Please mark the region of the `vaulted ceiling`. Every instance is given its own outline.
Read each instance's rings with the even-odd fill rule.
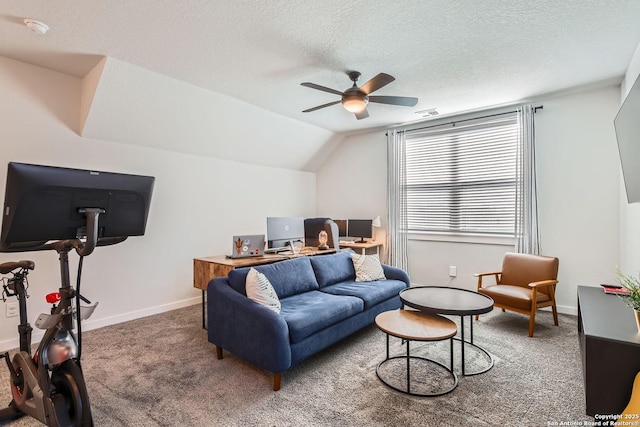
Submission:
[[[620,81],[640,40],[640,2],[636,0],[541,0],[537,1],[503,0],[470,1],[466,0],[268,0],[176,0],[42,1],[4,0],[0,9],[0,55],[83,78],[105,55],[195,86],[233,97],[277,114],[335,132],[347,132],[423,119],[426,110],[436,109],[440,115],[503,104],[603,81]],[[382,71],[397,78],[375,94],[419,97],[416,107],[400,107],[377,104],[369,106],[370,118],[359,120],[338,105],[303,114],[301,110],[340,99],[337,95],[300,86],[306,81],[343,91],[352,85],[345,73],[353,69],[362,73],[360,84]],[[42,20],[51,28],[46,35],[36,35],[24,26],[23,18]]]

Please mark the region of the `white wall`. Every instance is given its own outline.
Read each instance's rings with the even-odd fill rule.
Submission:
[[[146,233],[144,237],[133,237],[118,245],[98,249],[84,261],[82,292],[88,299],[101,302],[92,318],[84,323],[86,330],[186,305],[200,303],[201,293],[193,288],[192,258],[230,252],[231,235],[243,233],[265,233],[267,215],[314,216],[316,200],[316,179],[313,173],[258,166],[149,148],[80,137],[76,132],[80,118],[81,79],[0,57],[0,115],[2,122],[0,129],[0,174],[3,183],[8,161],[13,161],[156,176],[156,181]],[[0,254],[0,262],[22,259],[34,259],[36,270],[29,275],[29,315],[32,325],[39,313],[49,311],[43,295],[59,288],[58,260],[56,252],[31,252],[27,253]],[[17,318],[5,318],[3,303],[0,312],[0,349],[4,350],[17,347]],[[78,255],[71,254],[71,272],[74,283]],[[1,184],[0,198],[4,199],[4,184]],[[230,145],[234,143],[233,136],[228,136]],[[34,342],[41,337],[35,332]]]
[[[636,275],[640,273],[640,203],[627,204],[624,183],[621,178],[620,183],[621,229],[620,228],[621,241],[621,269],[624,273]],[[640,44],[639,44],[634,55],[627,71],[622,86],[620,104],[621,105],[627,94],[640,74]]]
[[[543,252],[558,256],[560,260],[559,284],[557,288],[558,305],[575,310],[577,306],[576,288],[579,284],[597,286],[601,283],[614,283],[615,271],[619,264],[619,207],[618,200],[619,164],[613,121],[618,108],[619,86],[605,88],[542,100],[545,108],[537,117],[539,200]]]
[[[558,304],[561,312],[576,313],[576,286],[581,285],[595,285],[613,280],[615,269],[619,261],[618,181],[619,177],[617,153],[612,122],[619,104],[619,87],[611,87],[537,100],[545,107],[536,116],[540,224],[543,253],[560,257]],[[318,210],[320,214],[335,217],[373,217],[386,212],[386,138],[383,130],[349,137],[335,150],[317,175]],[[409,273],[414,283],[425,285],[447,284],[472,289],[476,286],[472,273],[500,269],[502,254],[514,247],[495,244],[461,243],[411,240],[409,244]],[[457,266],[457,278],[449,279],[450,265]]]

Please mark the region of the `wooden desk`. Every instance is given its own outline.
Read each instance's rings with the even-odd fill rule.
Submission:
[[[288,259],[285,255],[269,254],[264,256],[258,257],[234,259],[228,258],[224,255],[220,255],[207,257],[194,258],[193,271],[193,285],[196,288],[206,292],[209,281],[214,278],[227,276],[230,271],[236,268],[247,267],[267,264]]]
[[[382,243],[378,242],[369,241],[364,243],[346,243],[340,240],[339,244],[341,248],[349,248],[353,249],[358,252],[359,251],[362,255],[369,254],[376,254],[380,257],[380,249],[383,245]]]
[[[205,303],[206,297],[205,293],[209,282],[213,279],[219,277],[226,277],[230,271],[236,268],[248,267],[268,264],[298,257],[305,256],[311,256],[335,253],[336,249],[320,250],[314,247],[305,247],[300,253],[296,254],[291,253],[269,254],[260,257],[240,258],[232,259],[222,255],[194,258],[193,263],[193,283],[194,287],[202,291],[202,314],[203,328],[206,328],[206,310]]]
[[[583,373],[586,408],[586,414],[592,416],[596,414],[620,414],[629,401],[635,377],[640,370],[640,336],[637,331],[633,310],[615,295],[606,295],[600,287],[592,287],[578,286],[578,330]]]

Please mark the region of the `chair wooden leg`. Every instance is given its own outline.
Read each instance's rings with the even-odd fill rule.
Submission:
[[[223,349],[221,347],[215,346],[216,352],[216,356],[218,360],[224,359],[223,358]]]
[[[552,309],[554,321],[554,325],[558,326],[558,316],[556,303],[555,298],[555,287],[550,285],[549,290],[549,294],[551,299],[552,305]]]
[[[559,325],[558,320],[558,315],[557,308],[554,302],[554,306],[553,304],[552,309],[554,321],[555,326],[557,326]]]
[[[281,385],[281,381],[282,373],[275,373],[273,379],[274,387],[274,391],[278,391],[280,389]]]
[[[528,335],[529,337],[533,337],[535,322],[536,307],[534,306],[530,314],[529,328]]]

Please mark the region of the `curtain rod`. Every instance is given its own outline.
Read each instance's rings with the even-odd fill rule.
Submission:
[[[441,126],[451,125],[455,126],[455,124],[478,119],[482,118],[495,117],[516,112],[518,110],[507,111],[493,114],[460,120],[437,124],[416,128],[409,129],[412,131],[416,131],[421,130],[428,129]],[[538,113],[536,112],[543,109],[543,105],[538,105],[540,106],[533,107],[534,113]],[[406,132],[406,129],[399,132]],[[388,130],[385,134],[388,135]]]

